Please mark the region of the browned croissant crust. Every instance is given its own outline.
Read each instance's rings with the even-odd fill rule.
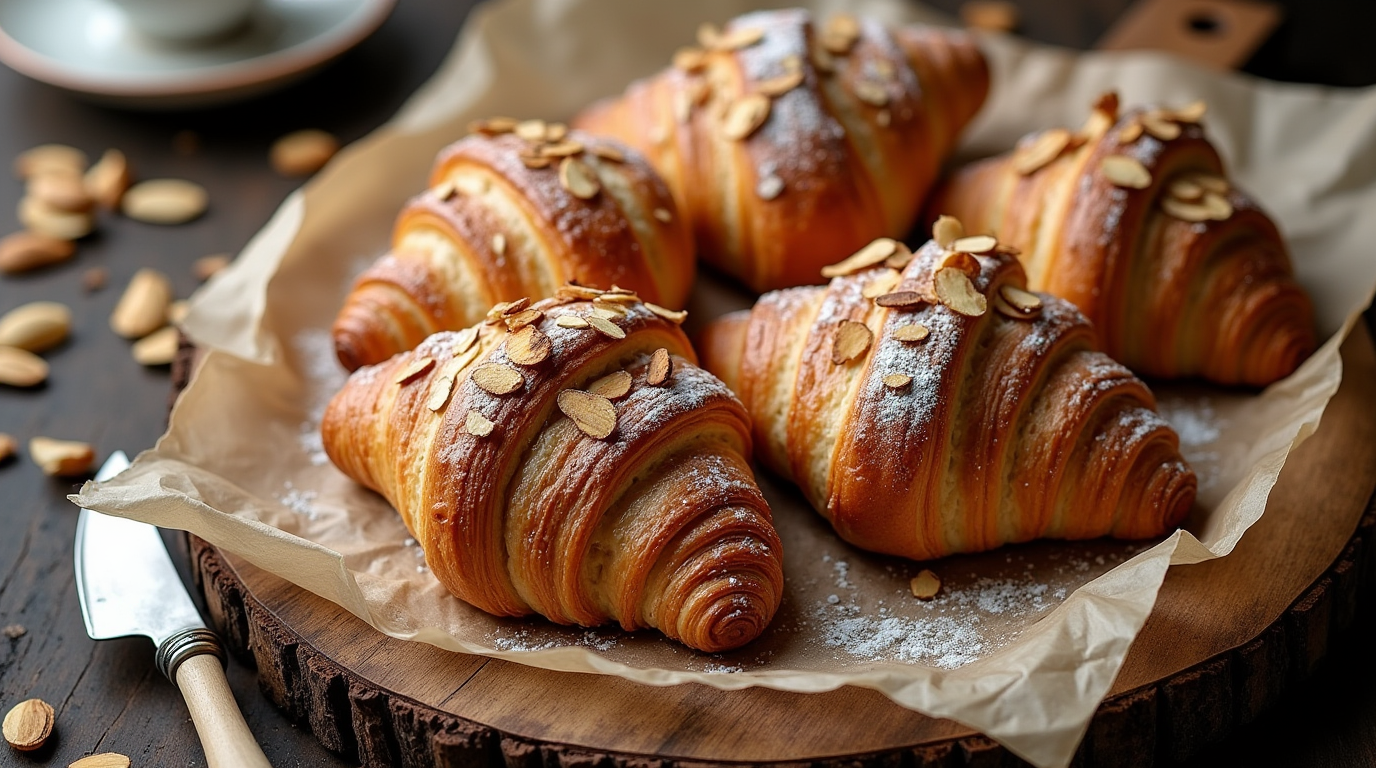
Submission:
[[[667,180],[692,223],[700,255],[757,291],[818,282],[818,270],[881,235],[899,236],[909,230],[946,154],[954,147],[958,133],[981,106],[989,86],[986,60],[966,34],[932,28],[887,29],[877,22],[841,14],[820,25],[804,10],[754,12],[735,19],[721,33],[708,25],[698,34],[702,47],[682,50],[674,57],[674,66],[655,76],[632,84],[623,96],[597,103],[576,118],[574,124],[590,132],[614,136],[640,149]]]
[[[572,286],[559,297],[525,307],[524,301],[495,308],[492,323],[432,336],[414,350],[355,372],[327,408],[322,427],[325,448],[337,467],[393,504],[423,549],[431,571],[451,593],[487,612],[508,617],[537,613],[559,623],[592,626],[615,621],[628,630],[651,626],[691,647],[712,653],[738,647],[757,637],[773,616],[782,596],[782,553],[770,511],[749,470],[750,424],[745,410],[720,381],[696,366],[694,353],[671,313],[622,293],[607,301],[570,300],[597,293]]]
[[[680,217],[669,189],[642,157],[620,144],[538,121],[498,119],[479,124],[480,131],[446,148],[437,159],[428,190],[408,203],[396,222],[391,251],[359,276],[333,327],[337,356],[347,369],[375,363],[414,346],[435,331],[462,329],[479,321],[492,304],[525,296],[546,297],[566,281],[626,287],[655,302],[677,309],[685,303],[695,270],[690,228]]]
[[[1159,377],[1201,377],[1223,384],[1265,385],[1289,375],[1317,346],[1311,300],[1294,278],[1287,249],[1274,223],[1248,195],[1228,183],[1221,159],[1199,125],[1202,101],[1181,110],[1132,110],[1119,115],[1117,96],[1105,95],[1080,133],[1054,129],[1026,137],[1015,152],[963,168],[934,196],[929,211],[961,219],[972,232],[989,232],[1020,249],[1031,287],[1071,300],[1095,323],[1103,350],[1141,374]]]
[[[752,310],[727,316],[707,328],[702,347],[706,365],[740,396],[753,418],[759,458],[770,468],[795,482],[844,539],[862,548],[922,560],[1040,538],[1155,537],[1177,525],[1192,506],[1197,480],[1179,455],[1177,434],[1154,411],[1154,397],[1138,378],[1094,348],[1093,330],[1069,302],[1024,291],[1025,273],[1014,256],[994,249],[974,257],[929,243],[913,257],[891,241],[878,241],[879,258],[893,252],[896,266],[911,258],[901,273],[885,264],[856,270],[866,259],[854,261],[826,287],[804,287],[764,294]],[[993,249],[992,240],[966,247]]]

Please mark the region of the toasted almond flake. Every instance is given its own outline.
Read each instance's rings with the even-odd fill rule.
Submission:
[[[131,348],[131,353],[135,361],[141,365],[148,367],[170,365],[175,359],[180,346],[180,330],[173,326],[167,326],[158,330],[134,343]]]
[[[68,768],[130,768],[132,763],[129,757],[118,753],[109,752],[90,755],[77,760],[69,765]]]
[[[1161,199],[1161,207],[1166,213],[1175,218],[1190,222],[1199,222],[1206,221],[1212,218],[1210,211],[1201,201],[1195,202],[1186,201],[1170,196],[1166,196]]]
[[[21,153],[15,160],[14,170],[17,177],[21,179],[27,179],[42,173],[53,172],[81,175],[87,168],[88,159],[85,153],[78,149],[70,146],[57,144],[48,144],[34,147]]]
[[[662,223],[668,224],[672,222],[673,218],[672,214],[667,208],[658,207],[653,210],[653,217]]]
[[[892,308],[905,308],[918,306],[924,303],[922,296],[918,293],[914,291],[900,291],[883,294],[875,298],[875,302],[878,306]]]
[[[51,735],[55,719],[55,713],[52,707],[41,699],[33,698],[19,702],[7,712],[3,720],[2,730],[4,738],[14,750],[21,752],[35,751],[43,746]]]
[[[626,305],[640,303],[638,295],[630,291],[608,291],[593,299],[595,304],[615,304]]]
[[[128,217],[147,223],[170,225],[185,223],[197,218],[207,210],[208,196],[204,187],[189,181],[178,179],[154,179],[136,184],[127,190],[121,202],[123,213]]]
[[[573,421],[576,427],[587,435],[596,439],[604,439],[610,436],[615,429],[616,423],[615,406],[605,397],[588,392],[570,389],[561,391],[557,397],[557,404],[560,410]]]
[[[876,115],[875,119],[877,124],[881,127],[889,127],[892,122],[892,117],[890,111],[886,109],[881,109]]]
[[[721,121],[721,129],[723,136],[729,140],[744,140],[752,134],[764,124],[769,116],[771,103],[769,97],[756,93],[744,95],[732,102],[726,109]]]
[[[956,239],[950,246],[952,250],[975,254],[985,254],[993,251],[997,244],[997,239],[989,235],[976,235]]]
[[[505,317],[505,322],[509,331],[515,332],[534,323],[539,322],[544,316],[543,311],[537,309],[529,308]]]
[[[589,324],[586,319],[576,315],[561,315],[555,321],[556,325],[563,328],[574,329],[579,329],[588,328]]]
[[[901,276],[897,269],[889,268],[882,271],[862,288],[862,296],[870,300],[889,292],[900,282]]]
[[[566,140],[556,143],[543,146],[538,150],[541,156],[553,158],[559,158],[576,155],[582,153],[585,149],[584,145],[580,142],[572,140]]]
[[[892,336],[895,340],[902,342],[919,342],[925,340],[929,334],[928,328],[924,325],[915,323],[901,326],[895,329]]]
[[[893,389],[903,389],[910,385],[912,381],[912,377],[908,375],[899,373],[892,373],[884,376],[882,380],[886,387]]]
[[[902,270],[913,260],[914,256],[913,252],[905,246],[901,245],[894,254],[885,259],[884,264],[888,267],[893,269]]]
[[[1173,140],[1179,137],[1181,133],[1179,125],[1168,119],[1159,112],[1146,112],[1140,118],[1145,131],[1158,139],[1165,141]]]
[[[758,82],[755,88],[756,92],[771,97],[778,97],[801,85],[804,80],[804,73],[800,70],[792,70],[780,75]]]
[[[633,378],[627,371],[615,371],[594,381],[588,388],[587,392],[614,400],[618,400],[629,392],[633,382]]]
[[[1124,155],[1109,155],[1101,161],[1100,169],[1107,180],[1115,186],[1134,189],[1144,189],[1151,185],[1152,179],[1150,172],[1135,158]]]
[[[1192,180],[1201,186],[1204,190],[1220,194],[1226,194],[1230,189],[1230,185],[1226,178],[1217,175],[1205,173],[1193,175]]]
[[[525,366],[536,365],[547,359],[553,350],[552,341],[534,325],[527,325],[511,335],[506,339],[505,347],[508,358],[514,363]]]
[[[1022,146],[1016,151],[1013,161],[1013,168],[1018,174],[1026,176],[1034,173],[1052,162],[1064,151],[1071,141],[1071,134],[1063,128],[1054,128],[1042,132],[1030,143]]]
[[[836,364],[843,364],[851,361],[863,355],[870,347],[873,341],[873,334],[865,324],[849,320],[843,320],[837,323],[832,352],[832,361]]]
[[[760,177],[756,186],[756,193],[762,200],[771,201],[777,198],[781,194],[784,189],[784,181],[773,173],[769,173]]]
[[[592,311],[594,316],[609,320],[618,319],[627,315],[629,311],[620,305],[614,304],[597,304]]]
[[[485,133],[492,135],[498,135],[511,132],[516,128],[520,121],[515,118],[502,116],[497,116],[484,121],[477,121],[470,123],[469,127],[471,131]]]
[[[49,374],[49,366],[42,358],[35,354],[15,347],[0,346],[0,384],[16,387],[29,387],[36,386],[46,380]]]
[[[672,61],[673,67],[687,73],[693,73],[702,69],[707,64],[707,54],[703,49],[695,47],[684,47],[675,52]]]
[[[1092,105],[1091,112],[1081,132],[1093,137],[1103,136],[1118,120],[1119,106],[1120,101],[1116,91],[1107,91],[1100,95]]]
[[[465,431],[469,434],[478,437],[486,437],[491,434],[495,426],[493,422],[476,409],[470,409],[465,416]]]
[[[498,303],[492,308],[492,312],[496,312],[503,317],[509,316],[525,310],[530,305],[530,301],[529,297],[522,297],[512,301]]]
[[[644,306],[657,316],[670,322],[680,324],[684,322],[688,314],[686,310],[671,310],[648,301],[643,303]]]
[[[448,402],[454,385],[454,378],[450,375],[444,375],[435,379],[431,386],[425,405],[428,410],[435,412],[442,410]]]
[[[435,366],[435,359],[428,357],[424,357],[412,361],[408,364],[398,373],[394,379],[394,383],[401,385],[405,385],[417,379],[423,374]]]
[[[1140,122],[1135,120],[1125,125],[1120,131],[1116,140],[1121,144],[1130,144],[1136,141],[1144,133],[1144,125]]]
[[[1035,294],[1011,285],[1005,285],[1000,290],[995,302],[996,309],[1001,313],[1016,319],[1029,319],[1035,317],[1041,312],[1043,304],[1040,298]]]
[[[935,598],[940,591],[942,584],[940,579],[932,570],[922,569],[910,582],[910,588],[913,595],[920,600],[926,601]]]
[[[1212,219],[1221,221],[1230,218],[1234,212],[1233,207],[1229,201],[1222,195],[1216,192],[1209,191],[1204,194],[1202,201],[1203,206],[1207,209]]]
[[[1194,181],[1188,178],[1178,178],[1170,183],[1168,190],[1171,196],[1185,202],[1194,202],[1201,199],[1205,191],[1203,187]]]
[[[470,377],[475,385],[487,392],[496,395],[508,395],[518,390],[524,385],[524,378],[518,370],[508,365],[500,363],[486,363],[475,368]]]
[[[601,158],[614,162],[624,162],[625,158],[624,153],[615,147],[607,144],[595,144],[588,149],[589,153]]]
[[[626,334],[624,330],[606,318],[600,317],[595,315],[587,318],[587,322],[592,328],[606,336],[615,339],[622,339],[626,338]]]
[[[545,140],[547,127],[543,120],[535,119],[522,121],[513,127],[513,131],[518,137],[524,140],[532,142],[541,141]]]
[[[673,368],[672,359],[667,349],[658,347],[652,354],[646,375],[646,383],[656,387],[664,385],[670,378]]]
[[[1177,121],[1191,124],[1196,123],[1202,118],[1206,111],[1207,107],[1206,103],[1201,100],[1197,100],[1183,107],[1169,112],[1170,117]]]
[[[708,22],[700,25],[697,30],[696,35],[696,39],[700,46],[707,49],[714,48],[721,36],[721,32],[715,24]]]
[[[864,269],[877,265],[896,253],[903,245],[897,241],[890,238],[878,238],[847,258],[835,264],[824,267],[821,271],[821,275],[828,278],[849,275]]]
[[[944,267],[936,271],[934,278],[934,289],[937,299],[943,304],[959,314],[972,317],[982,316],[987,310],[987,298],[976,289],[970,277],[965,271],[950,267]]]
[[[854,94],[863,102],[874,107],[885,107],[889,102],[889,96],[888,89],[882,84],[868,80],[860,80],[854,83]]]
[[[823,29],[821,36],[822,45],[830,52],[839,55],[847,54],[860,35],[860,24],[852,14],[838,14],[828,19]]]
[[[95,460],[95,450],[90,444],[79,441],[61,440],[38,436],[29,440],[28,451],[30,457],[46,475],[58,477],[73,477],[87,474]]]
[[[601,295],[603,291],[592,287],[580,285],[573,282],[569,282],[556,289],[556,295],[562,298],[568,298],[576,300],[591,300]]]
[[[562,186],[577,198],[586,200],[595,197],[602,187],[595,171],[589,166],[575,157],[566,157],[560,162],[559,171],[559,179]]]
[[[947,215],[940,215],[933,225],[932,232],[933,240],[944,249],[952,249],[952,244],[964,237],[964,226],[956,217]]]
[[[973,278],[979,274],[981,270],[978,260],[968,252],[958,250],[947,253],[943,258],[940,268],[951,268],[959,270]]]
[[[713,42],[712,48],[723,51],[734,51],[750,47],[760,42],[764,36],[763,29],[751,27],[742,27],[729,30],[718,35]]]
[[[456,357],[468,351],[476,343],[479,333],[479,329],[476,325],[457,332],[454,337],[453,342],[453,356]]]
[[[553,165],[553,159],[538,155],[521,154],[519,157],[522,163],[528,168],[537,170],[548,168]]]
[[[506,239],[503,233],[497,233],[492,236],[491,243],[492,250],[494,254],[500,257],[505,254],[506,246]]]
[[[545,139],[550,142],[561,142],[567,137],[569,130],[567,124],[556,122],[547,124],[546,129]]]

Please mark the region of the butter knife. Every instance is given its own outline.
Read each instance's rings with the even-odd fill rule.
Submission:
[[[75,535],[75,568],[77,589],[88,635],[95,641],[142,634],[151,638],[156,646],[156,666],[181,690],[204,750],[209,768],[272,768],[242,717],[224,674],[225,653],[217,635],[206,626],[179,577],[156,527],[142,522],[106,515],[82,508]],[[130,465],[123,451],[113,453],[96,476],[97,481],[109,480]]]

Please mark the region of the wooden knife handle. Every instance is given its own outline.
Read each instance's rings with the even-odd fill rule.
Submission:
[[[207,653],[186,658],[175,670],[176,683],[182,692],[204,750],[209,768],[272,768],[246,724],[230,689],[219,658]]]

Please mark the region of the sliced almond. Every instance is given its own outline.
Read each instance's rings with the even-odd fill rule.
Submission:
[[[738,27],[718,34],[712,42],[711,48],[722,51],[733,51],[743,49],[759,43],[764,37],[763,29],[751,27]]]
[[[646,375],[646,383],[652,386],[662,386],[667,382],[672,373],[672,359],[667,349],[659,348],[652,354]]]
[[[340,150],[340,144],[337,138],[325,131],[316,129],[305,129],[286,134],[275,141],[270,148],[270,164],[275,171],[284,176],[294,177],[310,175],[320,170]]]
[[[633,382],[633,378],[627,371],[616,371],[596,380],[589,386],[587,391],[614,401],[623,397],[629,392]]]
[[[32,387],[42,383],[48,378],[49,366],[42,358],[30,352],[14,347],[0,346],[0,384],[17,387]]]
[[[925,303],[921,295],[914,291],[901,291],[888,293],[878,296],[874,300],[878,306],[892,308],[906,308],[919,306]]]
[[[973,278],[980,273],[981,267],[977,259],[969,253],[961,250],[955,250],[945,255],[939,268],[951,268],[959,270]]]
[[[1144,189],[1151,185],[1152,179],[1150,172],[1135,158],[1124,155],[1110,155],[1102,159],[1100,168],[1106,179],[1115,186],[1134,189]]]
[[[69,240],[31,231],[20,231],[5,237],[0,243],[0,272],[10,274],[24,272],[63,262],[71,258],[75,251],[75,245]]]
[[[588,149],[589,153],[601,158],[614,162],[625,162],[625,155],[618,149],[610,145],[604,144],[595,144]]]
[[[514,118],[499,116],[485,120],[475,121],[469,124],[470,132],[484,133],[490,135],[498,135],[511,132],[521,122]]]
[[[518,331],[543,319],[544,315],[543,311],[537,309],[529,308],[506,317],[504,320],[508,330],[513,332]]]
[[[895,340],[902,342],[919,342],[925,340],[929,334],[928,328],[924,325],[915,323],[901,326],[895,329],[892,336]]]
[[[656,220],[666,224],[671,223],[673,219],[672,213],[667,208],[658,207],[653,210],[652,214]]]
[[[628,305],[640,303],[638,295],[633,292],[625,291],[608,291],[593,299],[594,303],[600,305],[607,304]]]
[[[599,304],[593,308],[593,315],[597,317],[609,320],[615,320],[626,316],[630,312],[622,306],[615,304]]]
[[[933,225],[932,232],[933,240],[944,249],[950,249],[953,243],[964,237],[964,226],[956,217],[941,214]]]
[[[995,237],[988,235],[975,235],[956,239],[950,246],[951,250],[974,254],[986,254],[994,250],[998,243]]]
[[[672,61],[673,67],[687,73],[696,73],[705,67],[707,62],[707,53],[703,49],[695,47],[684,47],[675,52]]]
[[[202,215],[208,207],[208,196],[204,188],[192,182],[178,179],[155,179],[134,184],[125,194],[122,201],[122,210],[126,216],[147,223],[170,225],[188,222]]]
[[[4,738],[15,751],[26,752],[37,750],[45,744],[52,733],[55,719],[55,713],[52,707],[41,699],[33,698],[19,702],[5,714],[2,728]]]
[[[570,140],[565,140],[552,144],[546,145],[540,148],[539,152],[543,157],[559,158],[577,155],[584,152],[585,147],[581,142]]]
[[[892,373],[884,376],[882,380],[886,387],[893,389],[903,389],[910,385],[912,381],[912,377],[908,375],[899,373]]]
[[[554,122],[546,125],[545,140],[551,142],[561,142],[567,137],[569,130],[568,126],[564,123]]]
[[[32,148],[20,154],[16,159],[14,168],[17,178],[28,179],[39,174],[48,172],[71,173],[79,176],[86,171],[88,160],[86,154],[80,150],[70,146],[57,144],[48,144]]]
[[[1064,151],[1071,141],[1071,134],[1063,128],[1054,128],[1042,132],[1037,138],[1030,143],[1019,148],[1013,157],[1013,168],[1020,175],[1030,175],[1054,161]]]
[[[173,297],[171,282],[165,274],[150,268],[144,268],[136,272],[117,304],[110,318],[110,327],[120,336],[132,339],[142,338],[163,326],[166,320],[168,307]]]
[[[91,212],[72,212],[59,210],[48,205],[38,198],[31,196],[26,196],[20,200],[18,211],[18,219],[26,228],[49,237],[67,240],[76,240],[86,236],[94,229],[95,219]]]
[[[1192,202],[1169,196],[1161,198],[1161,207],[1166,213],[1175,218],[1190,222],[1202,222],[1212,219],[1211,210],[1203,204],[1202,200]]]
[[[715,47],[721,35],[721,31],[716,25],[709,22],[700,24],[696,32],[696,39],[700,46],[710,49]]]
[[[470,376],[474,384],[485,391],[495,395],[506,395],[520,390],[524,383],[524,378],[518,370],[508,365],[500,363],[487,363],[477,367]]]
[[[1198,184],[1207,191],[1214,192],[1220,194],[1226,194],[1230,189],[1230,185],[1226,178],[1221,176],[1207,173],[1199,173],[1191,177],[1194,182]]]
[[[648,301],[643,303],[644,306],[657,316],[663,319],[676,324],[682,324],[686,319],[688,314],[686,310],[671,310]]]
[[[1088,139],[1096,139],[1106,134],[1109,129],[1118,122],[1119,98],[1117,92],[1109,91],[1100,95],[1093,104],[1089,117],[1081,129],[1081,133]]]
[[[505,347],[508,358],[514,363],[525,366],[536,365],[546,360],[554,349],[551,340],[535,326],[527,325],[511,335],[506,339]]]
[[[1168,119],[1159,112],[1147,112],[1142,115],[1140,119],[1143,127],[1146,132],[1159,139],[1165,141],[1174,140],[1180,136],[1181,130],[1178,124]]]
[[[604,439],[610,436],[615,429],[616,423],[615,407],[608,398],[593,393],[570,389],[561,391],[557,397],[557,406],[585,434],[596,439]]]
[[[905,246],[901,246],[890,256],[885,259],[884,263],[887,267],[898,270],[904,269],[913,259],[915,255],[912,251]]]
[[[572,281],[561,286],[556,290],[556,294],[559,298],[563,298],[575,300],[592,300],[601,295],[604,291],[587,286],[580,285]]]
[[[842,320],[837,324],[832,351],[832,361],[836,364],[843,364],[851,361],[863,355],[870,347],[873,341],[873,334],[865,324],[849,320]]]
[[[61,440],[41,436],[30,439],[28,448],[30,457],[47,476],[69,477],[88,474],[95,459],[95,453],[93,447],[85,442]]]
[[[533,155],[522,154],[518,156],[526,167],[532,169],[542,169],[547,168],[553,165],[553,160],[548,157]]]
[[[1169,112],[1170,116],[1176,121],[1190,124],[1197,123],[1205,114],[1207,107],[1206,103],[1200,99],[1180,108]]]
[[[1202,198],[1202,205],[1208,210],[1211,219],[1222,221],[1231,217],[1234,211],[1233,207],[1229,201],[1221,194],[1211,191],[1207,191]]]
[[[889,102],[889,96],[888,89],[882,84],[869,80],[859,80],[854,83],[853,89],[857,98],[864,103],[874,107],[885,107]]]
[[[972,317],[982,316],[987,310],[987,298],[976,289],[970,277],[965,271],[950,267],[944,267],[936,271],[934,278],[934,289],[937,299],[943,304],[959,314]]]
[[[413,360],[400,370],[394,379],[394,383],[401,385],[405,385],[416,380],[425,373],[435,366],[436,362],[432,357],[421,357]]]
[[[520,312],[526,309],[529,305],[530,301],[528,297],[523,297],[512,301],[500,302],[494,305],[488,312],[486,317],[489,322],[497,322],[506,317]]]
[[[1201,199],[1205,191],[1201,185],[1188,178],[1179,178],[1172,181],[1168,187],[1168,191],[1171,196],[1186,202],[1195,202]]]
[[[454,377],[449,375],[442,375],[434,380],[426,400],[426,408],[433,412],[441,411],[448,402],[454,386]]]
[[[901,243],[890,238],[878,238],[842,261],[822,268],[821,276],[830,278],[847,275],[875,266],[893,255],[901,248],[906,248]]]
[[[69,765],[68,768],[130,768],[132,763],[130,758],[122,754],[110,752],[90,755],[79,759]]]
[[[822,30],[822,43],[829,52],[839,55],[847,54],[860,35],[860,25],[855,16],[848,14],[838,14],[829,18]]]
[[[70,213],[83,213],[91,210],[95,203],[80,175],[65,173],[43,173],[29,179],[27,193],[52,209]]]
[[[744,95],[732,102],[727,108],[722,119],[721,128],[723,135],[729,140],[743,140],[751,135],[765,123],[769,116],[771,103],[769,97],[756,93]]]
[[[626,338],[626,334],[624,330],[606,318],[599,317],[595,315],[587,318],[587,322],[591,327],[604,335],[614,339],[622,339]]]
[[[1029,319],[1036,316],[1041,312],[1043,304],[1040,298],[1035,294],[1011,285],[1003,285],[1000,290],[996,307],[1003,314],[1020,319]]]
[[[1117,138],[1118,143],[1124,145],[1133,143],[1143,134],[1144,130],[1143,124],[1140,121],[1134,120],[1124,126],[1119,132]]]
[[[776,98],[794,89],[803,83],[805,76],[801,70],[793,70],[783,74],[758,82],[755,87],[756,92],[772,98]]]
[[[923,569],[919,574],[911,579],[910,588],[913,595],[920,600],[926,601],[935,598],[940,591],[942,584],[940,579],[932,570]]]
[[[889,268],[880,272],[862,288],[862,296],[867,299],[874,299],[891,291],[901,281],[901,274],[895,269]]]
[[[512,129],[516,136],[530,142],[536,142],[545,140],[547,128],[546,124],[543,120],[536,119],[522,121],[516,124]]]
[[[602,188],[597,174],[591,167],[574,157],[566,157],[560,162],[559,171],[560,184],[575,197],[586,200],[595,197]]]
[[[180,332],[175,326],[166,326],[137,341],[132,345],[131,352],[135,361],[144,366],[152,367],[156,366],[169,365],[175,360],[180,344]]]
[[[494,429],[495,424],[480,412],[475,409],[470,409],[465,416],[465,429],[468,433],[477,437],[486,437],[490,435]]]
[[[589,324],[587,320],[582,317],[575,315],[561,315],[555,321],[556,325],[563,328],[576,329],[588,328]]]

